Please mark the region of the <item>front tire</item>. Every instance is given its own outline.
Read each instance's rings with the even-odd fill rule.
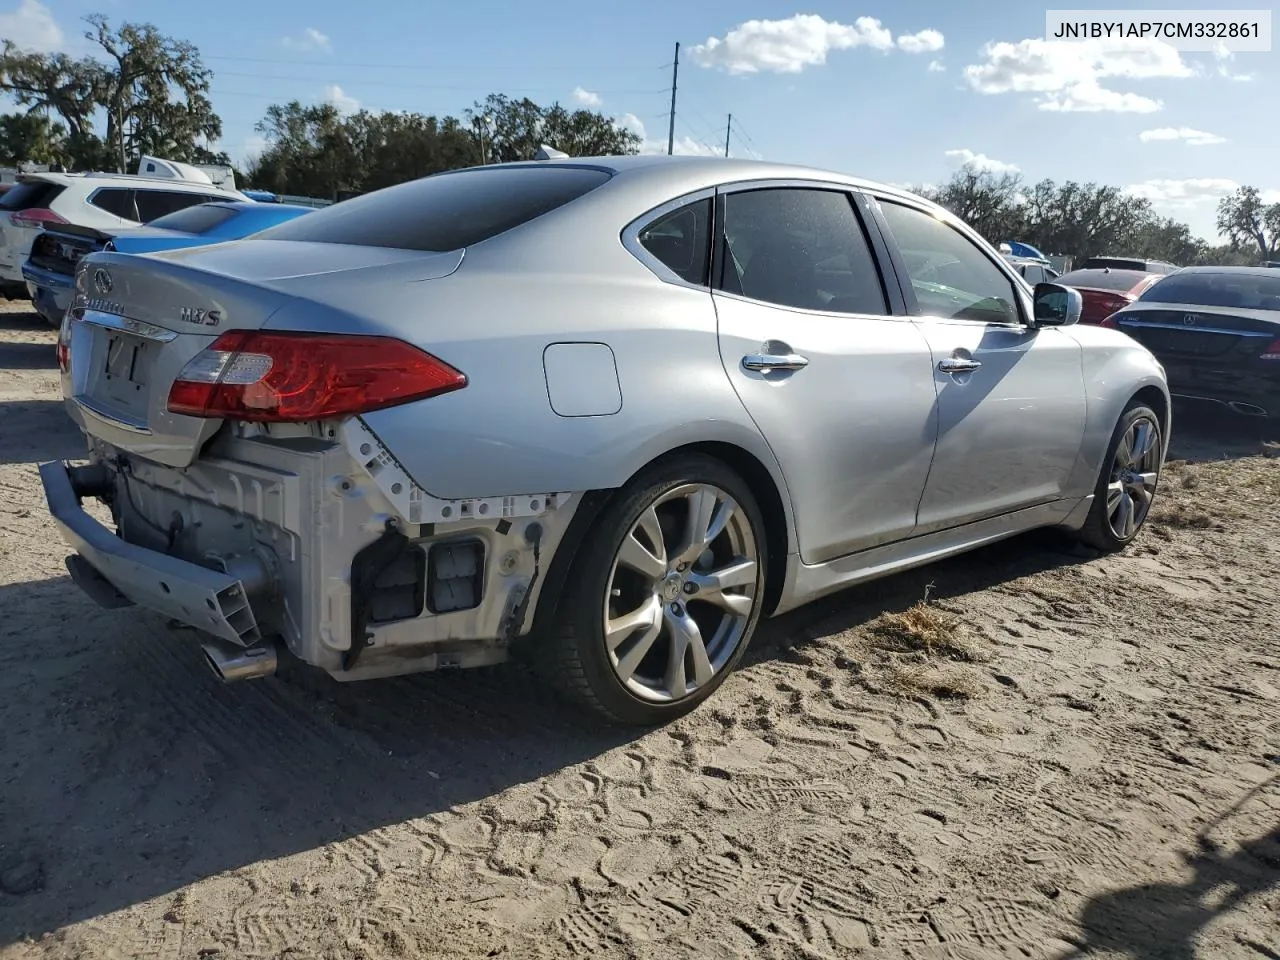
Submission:
[[[743,656],[760,617],[766,579],[766,537],[762,514],[747,484],[722,462],[700,454],[685,454],[656,463],[620,490],[598,519],[575,556],[554,626],[549,666],[559,687],[576,701],[614,723],[642,726],[658,725],[687,714],[712,695]]]
[[[1094,503],[1079,537],[1082,541],[1104,552],[1114,552],[1124,549],[1135,539],[1149,515],[1157,489],[1164,451],[1162,431],[1158,415],[1147,404],[1134,400],[1123,412],[1116,426],[1094,493]]]

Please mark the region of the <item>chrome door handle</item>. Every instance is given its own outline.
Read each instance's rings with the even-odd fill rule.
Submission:
[[[938,370],[942,372],[951,374],[965,372],[970,372],[980,368],[981,362],[971,359],[947,358],[940,361],[937,366]]]
[[[809,362],[806,357],[795,354],[775,355],[769,354],[761,355],[747,355],[742,358],[742,365],[746,370],[760,371],[783,370],[798,370],[804,368]]]

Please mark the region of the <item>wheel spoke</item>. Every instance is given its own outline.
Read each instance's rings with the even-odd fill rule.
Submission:
[[[631,680],[640,664],[653,647],[655,642],[662,632],[664,622],[659,611],[655,614],[652,624],[637,638],[635,642],[618,661],[616,669],[618,677],[624,682]]]
[[[1158,480],[1158,473],[1154,472],[1139,473],[1136,478],[1144,489],[1150,494],[1154,493]]]
[[[659,629],[662,621],[662,608],[660,599],[656,596],[649,596],[641,606],[630,612],[608,620],[606,624],[606,642],[610,652],[614,652],[626,640],[642,628]]]
[[[690,690],[687,676],[686,659],[693,659],[694,683],[699,686],[709,681],[714,672],[709,660],[704,642],[699,627],[685,609],[678,614],[668,607],[665,617],[671,638],[667,670],[664,678],[668,692],[674,698],[684,697]]]
[[[1116,511],[1124,494],[1124,485],[1122,481],[1114,481],[1108,485],[1107,492],[1107,510],[1108,516],[1114,517]]]
[[[618,555],[618,563],[654,581],[660,579],[666,572],[665,551],[657,521],[656,514],[651,507],[639,520],[636,527],[624,539]],[[643,530],[652,540],[662,555],[656,554],[636,537],[637,530]],[[651,535],[650,528],[656,531],[656,536]]]
[[[1129,465],[1132,459],[1134,444],[1134,430],[1131,428],[1125,435],[1117,449],[1115,456],[1115,463],[1117,467],[1123,468]]]
[[[1134,440],[1128,463],[1131,468],[1139,467],[1151,451],[1155,440],[1155,430],[1147,420],[1140,420],[1135,426]]]
[[[1134,523],[1134,500],[1126,491],[1121,498],[1118,519],[1119,527],[1118,532],[1122,538],[1127,538],[1132,535]]]
[[[728,498],[722,500],[717,491],[702,486],[687,497],[688,513],[685,532],[675,558],[681,562],[692,563],[725,529],[734,515],[736,504]]]
[[[751,596],[726,593],[728,589],[753,586],[757,576],[757,565],[755,561],[739,559],[721,568],[693,573],[688,580],[699,589],[690,599],[704,601],[715,605],[737,616],[746,616],[750,614],[754,602]]]

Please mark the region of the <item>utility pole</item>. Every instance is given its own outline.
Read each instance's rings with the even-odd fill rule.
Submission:
[[[675,118],[676,101],[680,45],[678,41],[675,46],[675,57],[673,65],[673,72],[669,126],[668,155],[673,155]]]
[[[732,115],[729,113],[726,131],[724,154],[725,158],[729,157],[730,141],[730,137],[732,125]]]

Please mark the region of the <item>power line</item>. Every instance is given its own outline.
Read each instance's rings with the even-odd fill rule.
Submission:
[[[708,143],[703,137],[699,136],[697,131],[692,128],[682,116],[679,118],[680,122],[690,135],[690,139],[705,149],[711,154],[717,154],[719,151]]]
[[[335,68],[382,69],[449,71],[492,71],[492,66],[416,63],[412,64],[380,63],[366,63],[332,60],[310,60],[201,54],[203,60],[310,66],[323,69]],[[616,64],[603,64],[597,67],[543,65],[520,65],[521,72],[532,70],[547,72],[581,73],[596,70],[606,70],[615,71],[621,68]],[[654,69],[664,71],[671,67],[669,63],[657,68],[637,67],[620,69],[633,70]],[[509,68],[514,65],[503,64]]]
[[[426,84],[391,81],[361,80],[348,81],[354,86],[373,86],[408,89],[441,90],[473,90],[478,88],[481,84]],[[296,82],[319,83],[334,82],[322,77],[307,77],[273,74],[266,74],[232,71],[218,71],[214,76],[228,76]],[[650,95],[666,92],[666,88],[649,89],[607,90],[595,92],[612,96],[627,96]],[[562,90],[562,88],[541,87],[508,89],[509,93],[548,93]]]

